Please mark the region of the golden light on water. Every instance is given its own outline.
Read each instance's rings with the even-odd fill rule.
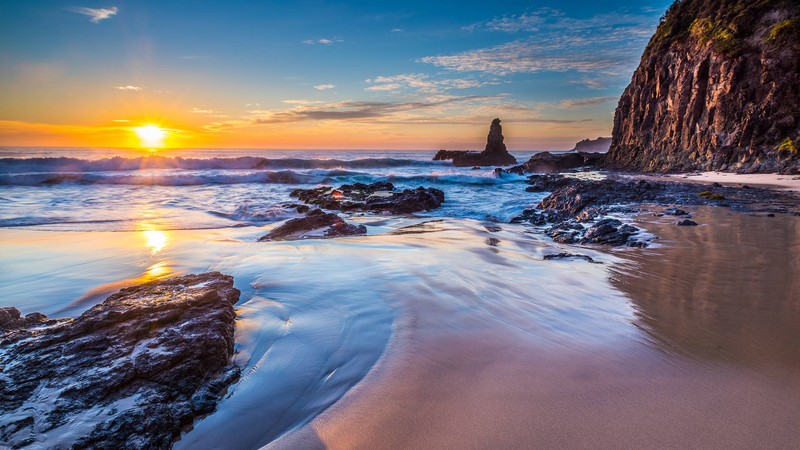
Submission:
[[[167,234],[163,231],[157,230],[146,230],[142,232],[145,239],[145,246],[150,249],[151,254],[155,255],[165,248],[168,242],[168,238]]]
[[[151,149],[162,148],[164,145],[164,141],[167,136],[167,131],[156,125],[150,124],[134,128],[133,130],[139,139],[141,147]]]

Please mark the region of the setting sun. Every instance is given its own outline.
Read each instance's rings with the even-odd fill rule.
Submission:
[[[168,133],[163,129],[156,125],[144,125],[146,126],[137,127],[133,129],[140,141],[140,145],[145,148],[159,148],[164,146],[164,140]]]

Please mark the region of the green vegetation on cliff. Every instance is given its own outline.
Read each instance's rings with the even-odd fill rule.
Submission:
[[[670,7],[663,17],[659,26],[644,53],[644,57],[664,51],[677,42],[686,42],[690,37],[694,37],[704,44],[710,43],[720,53],[731,57],[739,55],[753,45],[748,40],[758,28],[758,20],[766,13],[780,9],[791,10],[796,8],[797,0],[677,0]],[[773,26],[766,38],[766,43],[777,46],[789,43],[800,46],[800,17],[795,16]]]

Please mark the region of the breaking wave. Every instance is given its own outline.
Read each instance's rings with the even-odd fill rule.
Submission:
[[[275,169],[365,169],[428,165],[437,165],[441,163],[407,159],[385,158],[366,158],[350,160],[284,158],[272,159],[260,157],[212,158],[205,159],[195,158],[169,157],[155,155],[132,158],[115,157],[96,160],[90,160],[66,157],[24,158],[0,158],[0,174],[41,173],[73,173],[96,172],[131,171],[160,169],[207,170],[252,170]]]

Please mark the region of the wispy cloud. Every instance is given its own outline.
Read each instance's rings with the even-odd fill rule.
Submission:
[[[316,85],[315,84],[314,89],[322,91],[325,90],[334,89],[336,86],[333,84],[319,84],[321,85]]]
[[[492,84],[498,84],[494,81],[484,81],[471,78],[459,78],[435,79],[426,74],[417,73],[415,74],[401,74],[389,76],[379,76],[373,79],[368,79],[364,81],[370,85],[364,89],[371,91],[393,91],[408,90],[426,94],[432,94],[445,92],[454,89],[463,89],[474,88]]]
[[[118,8],[114,6],[109,8],[97,8],[81,7],[73,6],[66,9],[72,12],[89,16],[91,22],[97,24],[106,19],[108,19],[118,13]]]
[[[595,106],[618,100],[618,97],[596,97],[577,99],[569,99],[559,102],[558,108],[565,109],[575,109],[586,108]]]
[[[332,38],[328,38],[310,39],[303,40],[302,43],[309,45],[314,45],[318,44],[327,45],[331,45],[335,43],[340,43],[345,41],[337,36]]]
[[[115,86],[114,88],[118,90],[125,91],[132,91],[136,92],[144,90],[145,88],[140,86],[128,85],[122,85],[120,86]]]
[[[638,61],[638,57],[658,23],[658,18],[653,15],[639,14],[604,14],[582,19],[573,18],[553,9],[545,8],[531,11],[515,16],[505,16],[465,27],[470,31],[481,32],[501,32],[518,35],[516,39],[499,45],[452,54],[422,57],[419,61],[456,71],[472,71],[490,73],[502,76],[514,73],[558,72],[599,73],[605,75],[616,75],[629,73]]]
[[[200,108],[194,107],[189,111],[196,114],[209,115],[219,115],[224,114],[220,111],[218,111],[206,108]]]

